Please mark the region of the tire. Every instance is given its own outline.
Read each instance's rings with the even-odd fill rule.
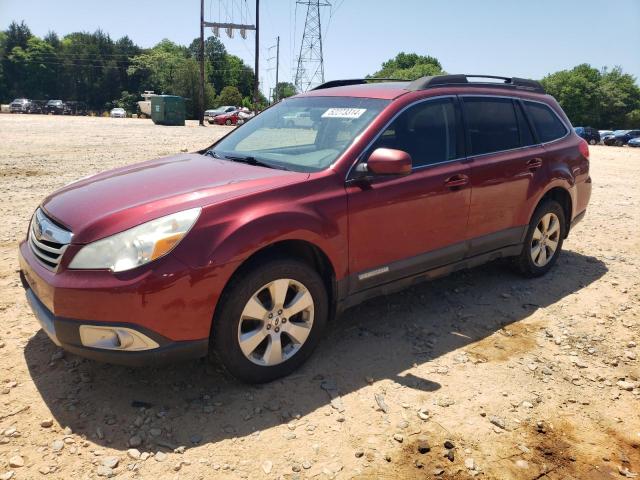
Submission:
[[[617,140],[615,143],[616,146],[620,147],[624,146],[624,142],[620,140]]]
[[[561,205],[556,200],[546,200],[538,206],[531,219],[524,242],[522,251],[515,261],[518,270],[526,277],[539,277],[548,272],[556,262],[561,252],[564,238],[566,234],[566,221],[564,211]],[[540,250],[535,248],[540,246],[540,240],[533,236],[539,237],[544,228],[543,219],[550,219],[547,232],[553,230],[554,218],[558,222],[557,230],[552,233],[543,234],[544,242]],[[551,249],[554,243],[557,245],[550,256]],[[540,255],[544,254],[544,260]],[[538,256],[535,252],[540,252]]]
[[[589,142],[590,145],[596,145],[598,143],[595,139],[591,139]]]
[[[257,265],[234,278],[225,290],[214,318],[210,350],[233,376],[246,383],[264,383],[288,375],[304,363],[320,341],[327,323],[329,306],[325,284],[319,274],[305,263],[296,260],[280,259]],[[311,307],[293,315],[290,319],[285,318],[287,311],[293,312],[303,304],[308,304],[308,293],[312,301]],[[271,291],[286,292],[285,300],[273,306]],[[293,332],[301,338],[306,334],[305,339],[296,343],[289,332]],[[241,335],[245,337],[244,350],[241,346]],[[295,301],[307,300],[300,304]],[[259,315],[262,320],[254,320]],[[275,290],[269,290],[271,284]],[[278,349],[273,345],[282,345]],[[253,315],[246,316],[247,311]]]
[[[229,119],[228,118],[225,122],[225,125],[230,126],[232,125],[232,121]]]

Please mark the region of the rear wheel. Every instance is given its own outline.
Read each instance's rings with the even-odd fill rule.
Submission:
[[[566,231],[564,210],[559,203],[553,200],[546,200],[535,211],[529,226],[521,254],[516,259],[516,264],[521,273],[529,277],[536,277],[545,274],[556,262],[561,250]]]
[[[225,292],[219,311],[215,314],[212,336],[213,351],[229,372],[240,380],[251,383],[267,382],[289,374],[300,366],[310,355],[322,336],[328,317],[328,300],[324,283],[318,273],[306,264],[295,260],[274,260],[255,267],[245,274],[237,277]]]
[[[232,123],[231,119],[227,119],[225,122],[225,125],[229,126],[233,124]]]
[[[598,142],[594,139],[591,139],[589,142],[590,145],[596,145],[597,143]]]

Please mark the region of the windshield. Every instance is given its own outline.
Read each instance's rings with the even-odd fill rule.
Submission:
[[[287,99],[260,114],[240,128],[230,134],[212,148],[217,156],[230,158],[249,157],[276,168],[282,168],[300,172],[313,172],[323,170],[334,162],[373,119],[374,119],[390,101],[377,99],[344,97],[300,97]]]

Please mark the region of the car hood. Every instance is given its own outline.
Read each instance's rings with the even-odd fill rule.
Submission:
[[[298,173],[228,161],[199,154],[181,154],[124,167],[79,180],[68,185],[48,196],[42,203],[42,208],[53,219],[73,232],[73,243],[84,244],[122,231],[158,217],[186,209],[218,203],[232,198],[305,180],[309,175],[305,173]]]

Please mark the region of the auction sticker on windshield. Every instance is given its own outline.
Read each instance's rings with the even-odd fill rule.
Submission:
[[[360,117],[367,109],[355,108],[330,108],[322,114],[322,118],[333,118],[352,119],[356,119]]]

